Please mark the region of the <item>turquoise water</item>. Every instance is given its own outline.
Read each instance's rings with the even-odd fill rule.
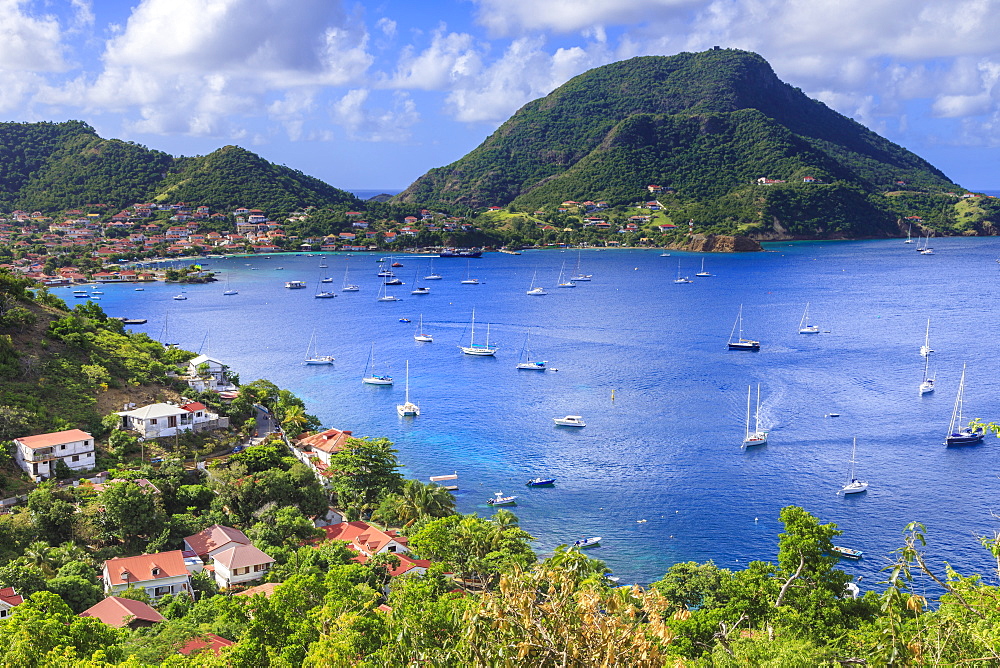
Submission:
[[[975,536],[997,525],[990,515],[1000,492],[998,440],[962,450],[942,446],[963,362],[968,362],[966,413],[986,419],[998,418],[997,293],[1000,239],[935,239],[935,256],[923,256],[899,241],[776,243],[766,253],[706,256],[711,278],[695,278],[702,255],[653,251],[535,251],[516,256],[490,253],[480,260],[435,260],[433,267],[445,279],[426,282],[432,294],[411,297],[413,278],[430,273],[430,259],[404,256],[397,274],[407,285],[389,289],[402,301],[377,304],[376,255],[326,255],[327,270],[317,255],[208,259],[241,294],[223,297],[224,284],[185,287],[187,301],[174,301],[177,285],[105,286],[101,304],[110,315],[149,318],[140,331],[221,358],[246,381],[266,377],[300,395],[327,426],[394,440],[410,477],[459,472],[458,509],[489,515],[486,499],[498,490],[519,495],[516,512],[543,554],[585,535],[605,538],[590,554],[606,561],[625,582],[650,582],[677,561],[713,559],[720,566],[741,567],[753,559],[774,559],[781,507],[795,503],[845,530],[839,543],[865,550],[865,560],[844,568],[876,581],[906,523],[917,519],[928,525],[930,559],[947,559],[962,572],[991,567]],[[747,385],[762,386],[762,418],[771,435],[768,446],[741,451]],[[486,334],[501,347],[496,359],[463,356],[456,346],[468,340],[471,309],[476,308],[478,340]],[[346,262],[361,291],[326,300],[312,298],[321,273],[342,284]],[[923,361],[918,353],[930,316],[936,393],[918,397]],[[858,474],[872,485],[866,494],[845,498],[836,493],[847,478],[852,437],[858,438]],[[727,351],[725,346],[741,303],[746,336],[762,341],[761,353]],[[419,419],[398,419],[405,360],[410,361],[411,397],[423,410]],[[373,342],[377,367],[398,379],[391,389],[360,384]],[[515,370],[529,328],[533,353],[559,371]],[[554,288],[561,267],[571,273],[578,260],[594,280],[571,290]],[[331,368],[300,364],[314,328],[320,353],[338,358]],[[821,335],[796,334],[806,301]],[[557,428],[553,416],[584,415],[585,429]],[[541,474],[558,478],[554,488],[526,489],[524,481]],[[412,337],[420,314],[435,343],[415,343]],[[534,274],[548,296],[525,296]],[[282,288],[292,278],[310,283],[306,291]],[[693,284],[675,285],[678,263]],[[482,284],[460,285],[468,273]]]

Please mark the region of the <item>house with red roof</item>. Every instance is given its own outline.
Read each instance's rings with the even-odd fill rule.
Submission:
[[[220,588],[225,588],[262,578],[274,563],[274,559],[253,545],[245,544],[234,544],[215,554],[212,558],[215,579]]]
[[[15,460],[21,468],[31,476],[36,482],[53,475],[58,461],[62,461],[72,470],[84,470],[93,468],[95,463],[94,440],[90,433],[78,429],[21,437],[13,440]]]
[[[234,642],[212,633],[208,633],[201,636],[193,638],[177,650],[181,654],[187,656],[210,652],[216,656],[220,656],[223,649],[234,644]]]
[[[297,439],[294,444],[299,449],[314,455],[323,465],[319,467],[322,471],[329,465],[331,455],[344,449],[347,443],[348,439],[352,437],[352,431],[332,428],[322,432],[306,434]]]
[[[368,557],[385,552],[396,554],[408,552],[408,539],[391,529],[383,531],[363,521],[352,521],[321,527],[325,535],[325,540],[338,540],[347,542],[349,547]]]
[[[98,603],[79,614],[80,617],[94,617],[111,627],[133,629],[150,626],[167,620],[153,608],[144,602],[112,596],[104,599]]]
[[[12,613],[12,609],[17,606],[23,603],[23,597],[17,594],[12,586],[0,588],[0,619],[7,619]]]
[[[185,550],[194,552],[197,556],[207,561],[218,553],[237,545],[250,545],[251,541],[243,532],[237,529],[216,524],[183,539]]]
[[[153,601],[168,594],[192,594],[190,576],[181,549],[166,552],[111,559],[105,562],[103,572],[104,589],[107,594],[114,594],[132,588],[143,588]]]

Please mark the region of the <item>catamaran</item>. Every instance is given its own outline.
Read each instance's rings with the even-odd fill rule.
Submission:
[[[424,295],[429,294],[430,288],[423,286],[417,286],[417,274],[415,271],[414,280],[414,290],[411,291],[411,294],[416,295]]]
[[[820,332],[819,326],[815,325],[809,324],[809,303],[807,303],[799,326],[798,332],[801,334],[815,334]]]
[[[420,407],[410,401],[409,397],[408,374],[408,361],[407,359],[406,366],[405,399],[404,404],[396,405],[397,412],[400,417],[415,417],[420,415]]]
[[[977,444],[983,441],[985,433],[983,428],[973,428],[963,424],[964,393],[966,365],[963,363],[963,370],[948,432],[945,443],[948,446],[956,446]]]
[[[489,323],[487,326],[486,344],[479,344],[475,343],[474,335],[475,329],[475,310],[472,310],[470,342],[469,346],[459,346],[463,353],[476,356],[494,356],[499,347],[490,347],[489,342]]]
[[[856,436],[853,440],[852,453],[850,463],[850,481],[840,490],[844,495],[865,492],[868,488],[868,482],[860,480],[855,477],[855,468],[856,460],[855,456],[856,450]]]
[[[729,351],[730,350],[760,351],[760,345],[759,341],[744,338],[742,328],[742,303],[738,311],[738,315],[729,339],[728,346]],[[738,337],[735,341],[732,336],[737,332],[737,328],[739,333]]]
[[[374,352],[374,344],[373,342],[369,359],[366,365],[365,374],[363,375],[362,382],[366,384],[377,385],[392,385],[393,381],[392,377],[386,374],[376,374],[374,370],[375,369]],[[368,374],[369,369],[371,369],[371,375]]]
[[[315,349],[315,342],[316,332],[313,330],[306,352],[304,362],[305,365],[329,365],[336,361],[334,357],[326,355],[318,355]]]
[[[751,433],[750,427],[751,411],[751,386],[748,385],[748,389],[747,410],[745,428],[745,437],[742,443],[743,447],[749,447],[767,444],[768,432],[760,429],[759,419],[760,386],[758,383],[757,392],[757,400],[756,409],[754,413],[754,429]]]

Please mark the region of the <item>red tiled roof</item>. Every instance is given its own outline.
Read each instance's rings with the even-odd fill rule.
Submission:
[[[275,589],[280,583],[269,582],[262,584],[247,589],[234,595],[239,596],[251,597],[257,594],[263,594],[267,599],[273,594]]]
[[[359,551],[365,554],[375,554],[392,540],[405,546],[408,538],[397,535],[394,531],[384,532],[362,521],[352,521],[322,527],[325,534],[325,539],[346,541]]]
[[[17,594],[16,593],[13,587],[8,586],[0,589],[0,601],[1,601],[13,607],[23,603],[23,597]]]
[[[186,576],[188,572],[180,549],[172,551],[106,560],[105,565],[111,585],[117,585],[149,581],[167,577]],[[129,576],[127,582],[123,577],[123,572],[128,572]],[[153,568],[159,568],[159,574],[153,575]]]
[[[106,624],[118,628],[122,628],[129,625],[133,621],[156,622],[167,621],[164,617],[149,605],[140,601],[115,597],[108,597],[81,613],[80,617],[94,617]]]
[[[388,572],[391,577],[396,577],[404,574],[415,568],[420,567],[426,569],[430,567],[432,562],[430,560],[416,559],[401,553],[394,553],[399,560],[399,564]],[[369,559],[365,554],[360,554],[352,560],[362,564],[366,563]]]
[[[352,436],[352,431],[332,428],[325,431],[309,435],[302,437],[296,441],[296,445],[303,448],[308,447],[312,449],[332,453],[342,450],[346,445],[347,439]]]
[[[237,544],[224,550],[213,557],[214,561],[224,566],[231,571],[238,568],[273,563],[274,559],[259,549],[251,545],[241,545]]]
[[[244,533],[237,529],[216,524],[193,535],[183,539],[199,556],[204,556],[216,549],[231,543],[250,545],[250,541]]]
[[[190,412],[195,412],[201,410],[207,410],[206,406],[199,402],[193,402],[182,405],[181,408]]]
[[[78,429],[63,431],[24,437],[16,439],[20,444],[32,449],[52,446],[82,440],[89,440],[93,438],[90,434]]]
[[[177,650],[180,654],[187,655],[208,649],[217,656],[220,655],[222,648],[230,646],[235,643],[213,633],[209,633],[204,636],[193,638]]]

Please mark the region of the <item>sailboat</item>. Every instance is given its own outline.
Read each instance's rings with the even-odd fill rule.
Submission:
[[[929,241],[931,237],[931,233],[928,233],[924,247],[918,250],[921,254],[928,255],[933,254],[933,251],[929,244]]]
[[[425,276],[425,280],[441,280],[443,277],[433,271],[433,259],[430,262],[430,275]]]
[[[467,274],[466,278],[459,283],[463,284],[467,284],[478,285],[480,281],[476,278],[470,278],[471,263],[471,259],[467,264]]]
[[[472,310],[470,343],[469,346],[459,346],[463,353],[476,356],[494,356],[499,347],[490,347],[489,342],[489,324],[487,327],[486,344],[477,344],[474,339],[475,325],[475,311]]]
[[[694,282],[687,277],[681,277],[681,263],[679,259],[678,261],[677,278],[673,282],[677,284],[693,283]]]
[[[865,492],[868,488],[868,482],[860,480],[855,477],[855,467],[856,461],[855,457],[856,449],[856,436],[853,441],[852,452],[850,463],[850,481],[840,490],[844,495]]]
[[[575,288],[576,284],[572,280],[564,281],[563,276],[564,274],[565,262],[563,262],[560,270],[558,279],[556,287],[561,288]]]
[[[421,313],[419,320],[417,331],[414,336],[414,340],[418,342],[433,342],[432,336],[424,333],[422,326],[422,315]]]
[[[819,326],[811,324],[809,324],[809,303],[807,303],[799,326],[798,332],[801,334],[815,334],[820,332]]]
[[[348,277],[349,266],[345,262],[345,271],[344,275],[342,291],[358,291],[361,289],[358,285],[350,283]]]
[[[574,275],[569,279],[571,282],[590,281],[592,280],[592,275],[587,274],[583,274],[580,270],[580,266],[582,251],[578,251],[578,257]]]
[[[914,243],[914,241],[911,236],[912,224],[912,223],[908,225],[907,239],[902,243],[909,244]]]
[[[411,294],[416,295],[424,295],[429,294],[430,288],[425,286],[421,286],[417,285],[417,272],[415,272],[414,278],[413,282],[415,287],[411,292]]]
[[[985,434],[984,430],[980,428],[974,430],[968,426],[963,426],[964,393],[966,365],[963,363],[963,370],[948,432],[945,443],[948,446],[972,445],[982,442]]]
[[[365,373],[361,381],[366,384],[387,386],[393,384],[393,380],[391,376],[384,374],[375,374],[374,347],[373,342],[370,356],[366,366]],[[371,374],[367,374],[370,368]]]
[[[408,373],[408,361],[407,359],[406,366],[405,399],[404,404],[395,406],[399,417],[414,417],[420,415],[420,407],[410,401],[409,396]]]
[[[305,365],[329,365],[336,361],[334,357],[326,355],[317,355],[315,348],[315,343],[316,331],[313,330],[306,352],[304,362]]]
[[[321,277],[318,284],[316,293],[313,297],[321,299],[333,298],[338,297],[336,293],[328,290],[324,290],[322,284],[326,281]]]
[[[388,294],[387,288],[387,284],[383,282],[382,286],[379,289],[379,296],[376,301],[383,302],[388,302],[399,301],[399,298]]]
[[[525,342],[522,351],[523,362],[519,362],[516,366],[517,369],[532,370],[540,370],[544,371],[547,369],[546,365],[548,361],[531,361],[530,349],[528,346],[530,331],[526,335]]]
[[[925,334],[925,343],[921,346],[920,351],[921,356],[927,357],[931,352],[935,352],[929,347],[929,332],[930,318],[928,318],[927,323]]]
[[[923,379],[919,387],[919,393],[922,395],[933,392],[935,388],[935,378],[928,376],[929,362],[930,356],[929,354],[925,356],[925,366],[923,374]]]
[[[534,296],[537,295],[544,295],[548,294],[543,287],[534,285],[537,274],[536,270],[533,275],[530,287],[526,294]]]
[[[224,290],[223,295],[227,296],[232,295],[237,295],[239,290],[231,289],[230,286],[230,276],[229,272],[226,272],[226,285]]]
[[[702,258],[701,271],[695,274],[697,278],[698,277],[711,277],[712,275],[711,273],[705,270],[705,258]]]
[[[745,427],[745,437],[742,443],[743,447],[749,447],[767,444],[768,432],[760,429],[759,422],[759,412],[760,386],[758,383],[757,392],[757,401],[756,408],[754,412],[754,429],[751,433],[750,427],[751,411],[751,386],[748,385],[748,390],[747,411]]]
[[[760,351],[760,343],[757,341],[743,338],[742,321],[742,303],[739,309],[738,316],[735,323],[728,342],[728,349],[733,350]],[[739,336],[735,341],[732,336],[737,332],[738,328]]]

